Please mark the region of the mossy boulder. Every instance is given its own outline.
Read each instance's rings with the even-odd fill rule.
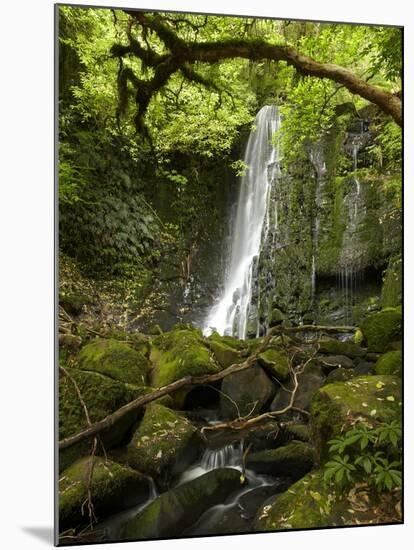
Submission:
[[[87,514],[82,514],[82,507],[87,500],[88,494],[88,483],[91,469],[92,467],[92,476],[90,485],[92,502],[96,516],[100,519],[106,516],[146,501],[149,496],[149,479],[132,469],[101,457],[86,457],[77,461],[61,473],[59,481],[59,524],[60,530],[88,524],[89,519]]]
[[[376,352],[384,352],[390,349],[393,342],[401,339],[402,333],[402,314],[400,308],[387,308],[366,318],[361,324],[361,329],[368,343],[368,350]]]
[[[65,350],[70,354],[76,354],[79,350],[82,344],[82,340],[80,336],[74,335],[72,334],[60,333],[58,338],[59,344],[59,351]]]
[[[396,375],[401,376],[402,372],[402,351],[390,351],[381,356],[375,365],[374,369],[376,374],[381,375]]]
[[[140,352],[126,344],[113,339],[107,339],[99,338],[84,346],[80,352],[78,358],[79,368],[88,371],[98,372],[116,380],[137,385],[146,385],[148,380],[148,376],[150,364],[147,358]]]
[[[121,529],[120,538],[124,540],[150,539],[180,536],[184,530],[196,522],[204,512],[214,506],[224,502],[230,494],[238,489],[242,484],[239,470],[224,468],[214,470],[162,494],[140,513],[127,521]]]
[[[353,360],[348,357],[344,355],[328,355],[319,357],[320,363],[325,373],[328,373],[335,369],[342,367],[342,368],[347,369],[353,368],[354,366]]]
[[[352,358],[361,357],[365,355],[366,351],[357,344],[353,342],[345,341],[341,341],[333,338],[325,337],[318,340],[319,349],[320,353],[330,355],[343,355]]]
[[[286,380],[289,374],[289,361],[287,356],[282,352],[272,348],[270,348],[259,354],[258,359],[259,364],[264,367],[269,374],[276,377],[278,380],[282,381]]]
[[[310,432],[308,424],[295,423],[293,424],[287,424],[284,429],[292,438],[301,441],[306,442],[310,442]]]
[[[256,414],[260,413],[273,396],[276,388],[268,376],[260,366],[255,365],[242,371],[233,373],[223,379],[220,396],[220,406],[222,414],[224,418],[232,419],[252,413]]]
[[[196,458],[199,451],[199,446],[195,428],[186,417],[160,404],[152,403],[147,406],[143,419],[134,434],[128,448],[128,462],[135,469],[153,477],[164,479],[169,475],[173,475],[181,472]]]
[[[82,312],[84,306],[90,304],[92,301],[91,297],[85,294],[81,293],[74,293],[62,294],[62,292],[59,296],[59,303],[68,314],[76,316]]]
[[[246,460],[246,467],[262,474],[269,474],[275,476],[288,476],[296,480],[303,476],[312,468],[314,461],[314,452],[311,446],[307,443],[300,441],[292,441],[292,442],[276,449],[269,449],[254,453],[248,454]]]
[[[255,531],[268,531],[294,529],[310,529],[350,525],[362,525],[377,524],[383,522],[383,515],[379,511],[379,507],[374,505],[375,498],[367,502],[367,492],[365,487],[356,488],[353,493],[348,495],[337,491],[333,485],[328,485],[325,481],[321,469],[310,473],[298,481],[282,494],[270,498],[260,508],[254,521],[253,527]],[[394,507],[398,502],[398,497],[394,496]],[[395,522],[401,521],[396,517]]]
[[[208,339],[209,346],[213,353],[215,358],[222,368],[226,368],[233,364],[243,362],[245,354],[245,349],[244,344],[240,345],[241,341],[229,336],[221,336],[215,331]]]
[[[270,314],[269,319],[269,326],[272,327],[282,324],[285,322],[286,318],[285,314],[279,309],[277,308],[273,308]]]
[[[310,424],[313,441],[316,447],[318,460],[323,462],[327,459],[328,441],[341,433],[354,423],[356,419],[363,418],[383,422],[389,422],[400,417],[401,413],[401,381],[397,376],[381,375],[369,375],[355,377],[349,381],[332,383],[324,386],[317,391],[312,399]]]
[[[70,378],[64,375],[60,375],[59,386],[59,440],[79,432],[88,426],[85,413],[72,380],[76,383],[88,411],[91,422],[95,422],[102,419],[127,403],[140,396],[152,391],[150,388],[130,386],[95,372],[88,372],[73,368],[67,368]],[[116,422],[113,426],[101,432],[100,436],[104,447],[108,449],[121,443],[139,415],[139,411],[133,411]],[[63,469],[76,459],[90,452],[91,442],[86,441],[68,448],[60,452],[59,467]]]
[[[215,360],[211,351],[204,341],[200,331],[196,329],[188,328],[182,328],[180,324],[178,327],[171,331],[158,336],[152,341],[151,361],[154,367],[152,373],[152,385],[155,387],[160,387],[171,383],[186,376],[197,376],[219,372],[222,368]],[[190,385],[175,393],[173,397],[175,406],[179,408],[183,405],[186,395],[191,389]]]

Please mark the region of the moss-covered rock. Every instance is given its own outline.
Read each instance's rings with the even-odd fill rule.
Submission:
[[[92,301],[91,297],[85,294],[81,293],[72,293],[62,294],[62,292],[59,296],[59,302],[61,306],[65,309],[65,311],[71,315],[78,316],[82,311],[84,306],[90,304]]]
[[[402,282],[403,278],[402,267],[402,258],[400,254],[391,258],[385,273],[381,296],[381,303],[383,307],[394,307],[400,305],[402,302]]]
[[[352,358],[361,357],[365,355],[366,351],[358,345],[353,342],[345,342],[332,338],[324,337],[318,341],[320,353],[331,355],[343,355]]]
[[[282,381],[286,380],[289,374],[289,361],[287,356],[281,352],[272,348],[270,348],[259,354],[258,358],[259,364],[265,368],[269,374],[275,376],[278,380]]]
[[[269,317],[269,327],[273,327],[281,324],[285,322],[286,318],[285,314],[279,309],[277,308],[273,308]]]
[[[398,377],[385,375],[381,376],[370,375],[366,376],[359,376],[345,382],[338,382],[326,385],[319,389],[312,398],[310,424],[312,435],[312,440],[316,446],[318,458],[322,463],[327,459],[328,440],[341,433],[358,418],[362,417],[382,422],[389,422],[401,416],[401,382]]]
[[[402,314],[400,308],[387,308],[366,318],[361,324],[361,329],[368,343],[369,351],[384,352],[390,349],[392,342],[401,339],[402,333]]]
[[[151,403],[147,406],[144,416],[128,447],[128,462],[135,469],[151,476],[164,479],[168,475],[178,474],[185,469],[191,461],[195,459],[199,449],[198,441],[196,435],[196,428],[182,415],[160,404]]]
[[[181,536],[184,529],[195,523],[204,512],[214,506],[224,502],[229,495],[241,486],[240,471],[229,468],[214,470],[161,495],[139,514],[126,522],[121,530],[120,538],[124,540],[139,539],[149,539]]]
[[[224,418],[228,418],[232,419],[252,413],[258,414],[271,399],[275,391],[274,385],[262,368],[258,364],[242,371],[231,374],[223,379],[220,396],[220,407]]]
[[[324,372],[328,373],[333,370],[341,367],[345,369],[349,369],[354,367],[353,361],[348,357],[344,355],[328,355],[326,356],[321,356],[319,359]]]
[[[102,419],[130,401],[151,391],[151,388],[130,386],[98,373],[84,371],[74,368],[67,368],[68,373],[78,387],[88,411],[91,422],[95,422]],[[78,432],[87,427],[85,412],[72,380],[62,374],[59,381],[59,440],[63,439]],[[111,427],[104,431],[100,435],[103,444],[107,449],[120,444],[138,417],[140,411],[133,411],[119,420]],[[81,456],[90,452],[91,441],[86,441],[66,449],[60,453],[59,467],[62,469]]]
[[[314,461],[314,451],[310,445],[301,441],[292,441],[291,443],[275,449],[269,449],[254,453],[248,454],[246,460],[246,466],[258,473],[266,474],[270,474],[274,476],[288,476],[296,480],[303,476],[312,468]]]
[[[150,365],[148,359],[140,352],[135,350],[131,347],[114,339],[105,339],[99,338],[83,347],[78,356],[79,368],[88,371],[98,372],[116,380],[137,385],[146,385]]]
[[[79,350],[81,346],[82,342],[81,337],[76,335],[70,334],[61,333],[58,338],[59,344],[59,351],[65,350],[70,354],[76,354]]]
[[[402,355],[401,351],[390,351],[381,356],[375,365],[374,369],[376,374],[381,375],[396,375],[401,376],[402,372]]]
[[[59,481],[59,529],[73,528],[89,523],[88,513],[83,514],[81,510],[88,498],[88,483],[92,467],[92,476],[90,485],[92,502],[95,514],[99,519],[127,508],[146,501],[149,495],[149,479],[132,469],[121,465],[110,460],[99,457],[85,457],[76,462],[61,473]]]
[[[293,424],[289,424],[284,428],[287,433],[295,439],[301,441],[306,442],[310,442],[310,432],[308,424],[295,423]]]
[[[365,487],[355,488],[353,492],[348,494],[337,491],[333,485],[328,485],[324,480],[323,471],[318,470],[310,473],[298,481],[282,494],[268,499],[258,511],[253,526],[255,531],[267,531],[293,529],[310,529],[348,525],[361,525],[378,524],[384,522],[384,513],[380,511],[380,503],[376,502],[374,494],[369,496]],[[390,517],[388,521],[395,522],[401,521],[395,508],[398,503],[398,495],[392,495],[393,505],[388,505],[388,509],[394,509],[394,517]]]
[[[187,375],[196,376],[207,374],[212,374],[220,371],[222,367],[216,362],[211,351],[204,341],[200,331],[193,328],[182,328],[182,325],[178,325],[173,331],[163,334],[154,339],[152,343],[151,360],[154,366],[152,374],[152,385],[155,387],[160,387],[171,383]],[[174,393],[173,399],[176,407],[180,408],[184,402],[186,394],[192,389],[189,386],[179,391]]]
[[[215,358],[222,368],[226,368],[233,364],[243,362],[245,354],[242,353],[245,348],[235,343],[240,341],[229,336],[221,337],[218,333],[214,332],[208,339],[209,345],[213,353]]]

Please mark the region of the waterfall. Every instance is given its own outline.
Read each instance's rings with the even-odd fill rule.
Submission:
[[[232,243],[228,268],[226,272],[223,291],[218,303],[213,306],[205,322],[204,333],[209,334],[213,329],[222,334],[234,335],[243,340],[246,336],[246,330],[252,293],[254,260],[259,255],[262,236],[262,230],[267,231],[269,222],[267,214],[268,210],[269,192],[271,181],[279,167],[279,148],[272,145],[272,136],[280,129],[280,115],[276,106],[265,106],[258,113],[255,120],[255,127],[250,133],[244,157],[244,161],[248,168],[246,173],[241,179],[237,205],[237,211],[234,224],[232,228]]]

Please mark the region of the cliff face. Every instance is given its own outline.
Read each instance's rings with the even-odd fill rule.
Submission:
[[[266,224],[263,234],[262,247],[256,268],[257,280],[252,299],[250,334],[261,333],[284,316],[295,322],[313,322],[336,324],[353,324],[380,305],[397,305],[401,299],[401,212],[397,204],[398,188],[401,175],[380,170],[373,157],[373,139],[369,121],[350,121],[345,131],[335,127],[320,143],[307,149],[306,155],[281,170],[273,182],[269,200]]]

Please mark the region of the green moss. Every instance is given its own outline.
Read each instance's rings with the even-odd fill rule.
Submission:
[[[209,342],[214,341],[223,344],[239,351],[242,351],[246,349],[247,343],[246,341],[240,340],[231,336],[221,336],[218,332],[213,332],[208,338]]]
[[[179,469],[180,463],[186,451],[190,450],[192,455],[198,448],[197,443],[194,437],[197,430],[185,417],[170,409],[160,404],[151,403],[146,408],[145,414],[128,447],[128,460],[131,466],[149,475],[158,477],[165,473]],[[191,444],[194,449],[188,449]]]
[[[393,341],[400,340],[402,335],[402,317],[401,310],[397,308],[387,308],[366,318],[361,324],[361,329],[368,343],[368,347],[370,351],[383,352],[389,349]]]
[[[259,362],[270,374],[274,376],[279,380],[283,381],[286,380],[289,374],[289,362],[288,357],[281,352],[271,348],[259,354],[258,358]]]
[[[87,500],[88,492],[88,482],[91,468],[93,465],[93,473],[90,484],[92,501],[95,513],[100,520],[105,515],[114,513],[145,500],[149,494],[149,484],[148,479],[132,469],[100,457],[86,457],[73,464],[60,475],[59,484],[59,524],[61,530],[70,527],[87,524],[89,520],[87,514],[82,514],[82,507]]]
[[[389,264],[385,273],[381,296],[381,303],[383,307],[394,307],[400,305],[402,301],[402,260],[401,255],[399,255],[390,259]]]
[[[324,527],[331,527],[345,525],[357,525],[375,523],[379,523],[383,520],[375,511],[373,507],[366,506],[362,509],[356,499],[349,500],[324,481],[323,471],[319,470],[310,473],[298,481],[282,494],[267,502],[259,510],[254,523],[254,531],[267,531],[291,529],[312,529]]]
[[[212,340],[209,345],[214,354],[217,361],[223,368],[226,368],[233,364],[243,362],[244,358],[240,356],[240,352],[237,350],[221,342],[216,341]]]
[[[364,356],[366,352],[358,345],[352,342],[345,342],[332,338],[323,338],[318,341],[320,354],[321,353],[332,355],[344,355],[352,358]]]
[[[357,377],[345,382],[336,382],[322,387],[314,394],[311,404],[311,414],[310,423],[312,438],[317,450],[318,458],[322,463],[327,457],[327,444],[330,439],[339,434],[358,417],[363,417],[382,422],[389,422],[401,415],[401,380],[395,376],[366,375]]]
[[[151,359],[155,367],[152,382],[155,387],[161,387],[188,375],[194,376],[218,372],[221,370],[219,365],[214,360],[199,331],[179,328],[159,336],[153,340],[153,348],[151,354]]]
[[[146,385],[149,369],[149,360],[140,352],[135,350],[131,347],[114,339],[105,339],[99,338],[91,343],[83,347],[78,356],[79,368],[83,370],[98,372],[107,376],[115,380],[138,385]]]
[[[402,372],[402,355],[401,351],[390,351],[380,357],[380,358],[375,365],[374,369],[376,374],[381,375],[396,375],[401,376]]]
[[[66,369],[77,385],[87,408],[91,422],[100,420],[139,396],[149,392],[150,388],[129,386],[98,373],[83,371],[73,368]],[[72,381],[67,376],[61,376],[59,382],[59,440],[79,432],[88,426],[84,410]],[[120,443],[125,435],[137,418],[139,412],[134,411],[122,418],[111,427],[101,433],[101,438],[105,448],[109,448]],[[60,453],[60,468],[64,468],[79,457],[90,452],[91,441],[86,441],[78,445],[71,447]]]

